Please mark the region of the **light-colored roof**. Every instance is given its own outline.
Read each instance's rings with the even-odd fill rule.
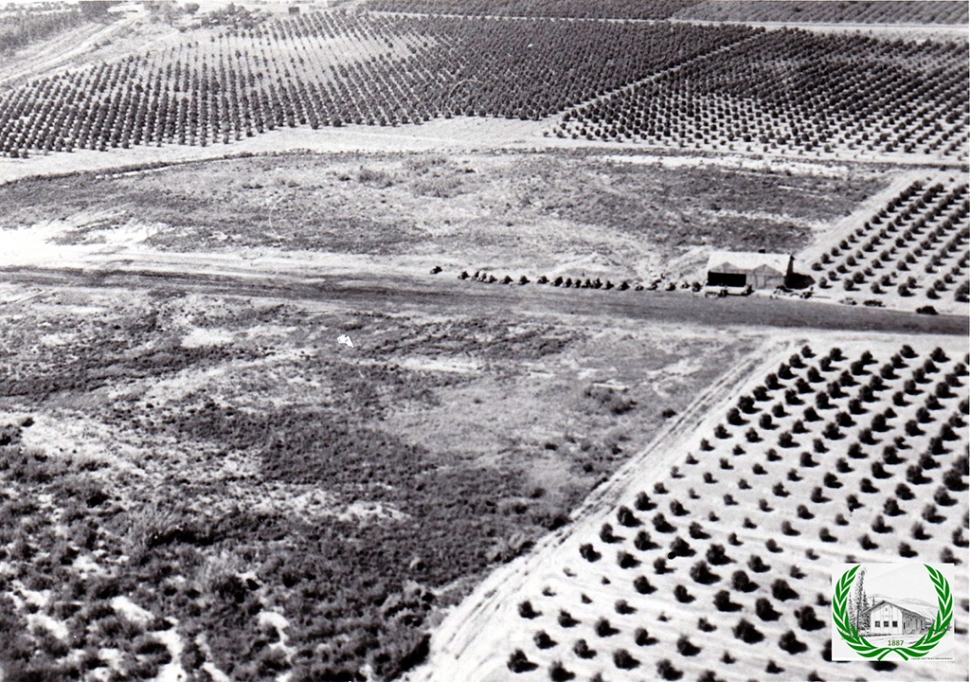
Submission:
[[[921,600],[913,599],[901,599],[880,597],[876,597],[873,604],[868,611],[870,611],[883,604],[889,604],[901,609],[912,612],[928,620],[932,620],[936,618],[938,607],[934,605]]]
[[[729,264],[736,268],[744,270],[752,270],[765,266],[782,273],[787,273],[789,265],[793,257],[789,254],[749,252],[721,251],[714,251],[709,255],[707,270],[717,272],[722,265]]]

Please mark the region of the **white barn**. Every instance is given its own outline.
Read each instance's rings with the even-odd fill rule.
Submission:
[[[908,600],[891,601],[886,599],[879,599],[867,612],[867,619],[871,635],[918,634],[926,631],[932,624],[936,616],[936,607],[920,602]]]
[[[789,254],[750,252],[715,251],[710,254],[707,266],[707,282],[708,286],[733,287],[743,287],[750,286],[756,289],[772,288],[788,286],[793,272],[793,256]]]

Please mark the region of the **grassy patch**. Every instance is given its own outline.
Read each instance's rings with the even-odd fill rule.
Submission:
[[[796,251],[809,239],[811,225],[836,220],[881,186],[884,179],[864,172],[850,179],[734,169],[708,165],[675,168],[627,162],[620,156],[582,151],[524,154],[475,154],[450,159],[432,154],[376,154],[286,155],[193,163],[143,174],[103,176],[92,173],[54,179],[25,180],[0,187],[0,198],[7,207],[0,226],[13,227],[61,216],[76,225],[60,238],[79,241],[132,222],[157,227],[148,243],[164,250],[224,249],[265,246],[282,249],[372,254],[381,256],[451,254],[474,264],[509,257],[508,244],[516,244],[516,260],[544,267],[594,251],[626,268],[649,256],[676,257],[692,247]]]

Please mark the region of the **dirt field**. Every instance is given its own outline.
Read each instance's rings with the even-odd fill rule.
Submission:
[[[575,318],[467,313],[439,318],[431,314],[193,295],[162,289],[139,293],[4,287],[1,330],[4,353],[0,410],[4,439],[4,464],[4,515],[22,522],[4,525],[3,600],[17,605],[32,589],[47,595],[40,608],[10,607],[4,626],[24,634],[4,644],[5,661],[27,653],[30,667],[67,672],[63,646],[124,674],[143,676],[171,665],[193,671],[209,664],[237,679],[260,679],[279,662],[273,647],[240,663],[237,655],[268,636],[264,621],[273,613],[298,679],[320,679],[360,660],[353,648],[366,644],[374,671],[390,675],[420,641],[439,608],[462,598],[486,568],[520,554],[548,530],[564,523],[569,511],[658,427],[722,371],[722,362],[745,355],[757,342],[757,334]],[[108,604],[120,594],[146,613],[142,621]],[[257,576],[255,592],[235,597],[234,576]],[[121,626],[124,636],[84,635],[85,627],[106,633]],[[175,639],[160,649],[151,643],[168,631]],[[386,618],[393,602],[408,613]],[[365,621],[380,629],[365,635]]]
[[[829,176],[713,164],[682,167],[660,161],[646,164],[629,154],[576,151],[373,154],[365,153],[291,155],[209,161],[147,171],[17,181],[0,187],[0,199],[8,208],[0,220],[0,227],[40,235],[60,245],[76,245],[79,253],[110,252],[122,259],[126,250],[245,254],[252,259],[287,252],[365,256],[390,273],[404,265],[423,268],[439,265],[451,271],[488,269],[539,274],[648,279],[667,272],[672,276],[695,275],[709,247],[796,252],[809,243],[814,233],[848,214],[862,200],[880,190],[887,183],[882,174],[865,168]],[[44,246],[44,254],[55,254],[57,246]]]

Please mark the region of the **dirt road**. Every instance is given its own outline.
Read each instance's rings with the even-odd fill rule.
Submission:
[[[105,24],[91,22],[57,35],[52,39],[33,44],[16,54],[14,59],[5,60],[0,65],[0,85],[7,86],[33,78],[48,75],[57,70],[66,68],[78,62],[81,57],[97,48],[125,35],[135,27],[140,18],[140,14],[136,14]]]
[[[900,333],[968,335],[970,322],[966,316],[945,315],[926,316],[892,310],[829,305],[800,300],[747,297],[708,298],[684,292],[615,291],[563,289],[533,284],[523,286],[461,282],[445,274],[424,279],[401,276],[350,275],[310,277],[240,271],[236,273],[139,269],[136,264],[126,269],[95,269],[0,268],[0,281],[47,287],[133,289],[165,288],[219,295],[298,300],[325,300],[399,310],[405,307],[426,308],[433,311],[512,310],[532,314],[571,315],[617,317],[661,323],[693,323],[714,326],[748,326]]]

